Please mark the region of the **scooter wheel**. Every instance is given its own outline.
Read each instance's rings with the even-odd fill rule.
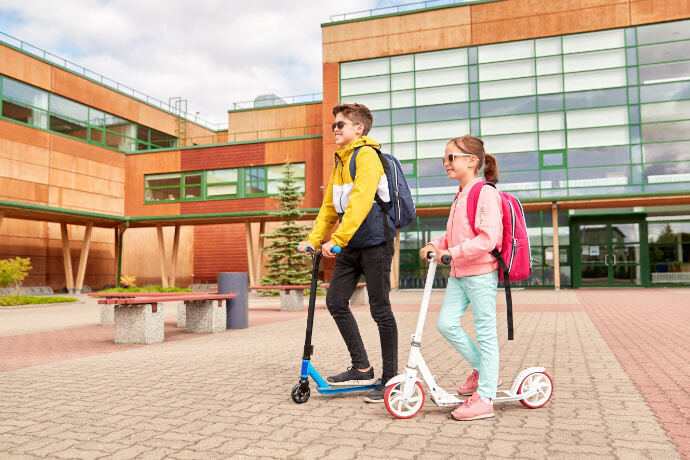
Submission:
[[[387,387],[385,392],[384,399],[385,405],[390,414],[397,418],[406,419],[413,417],[421,410],[424,404],[425,396],[424,390],[419,382],[415,382],[415,386],[412,394],[408,399],[404,399],[401,382]]]
[[[522,399],[520,401],[523,405],[529,408],[534,409],[542,407],[549,401],[553,393],[553,383],[549,375],[545,372],[536,372],[526,376],[519,385],[518,390],[518,394],[521,394],[529,392],[533,390],[537,390],[536,393],[528,398]]]
[[[292,400],[296,403],[301,404],[307,402],[310,396],[310,390],[308,385],[304,386],[302,384],[298,384],[293,387],[291,394]]]

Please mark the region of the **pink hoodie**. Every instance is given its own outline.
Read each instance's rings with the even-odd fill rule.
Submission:
[[[498,269],[498,261],[490,254],[494,247],[501,249],[503,228],[501,199],[497,190],[490,186],[483,187],[479,195],[475,220],[475,225],[479,234],[475,235],[470,226],[467,214],[467,201],[470,189],[483,179],[479,177],[469,183],[464,189],[460,189],[451,208],[445,235],[434,239],[431,243],[438,249],[448,249],[452,258],[450,276],[459,277],[486,274]]]

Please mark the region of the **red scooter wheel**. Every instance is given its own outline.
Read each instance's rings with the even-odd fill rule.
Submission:
[[[402,385],[399,383],[387,387],[384,396],[384,401],[387,409],[394,417],[402,419],[407,419],[416,415],[423,408],[425,397],[424,390],[419,382],[415,382],[415,387],[412,394],[409,398],[404,398],[402,390]]]
[[[518,389],[518,394],[523,394],[536,389],[536,393],[528,398],[522,399],[520,401],[523,405],[529,408],[534,409],[542,407],[549,401],[553,393],[553,383],[549,375],[545,372],[536,372],[528,375],[521,382]]]

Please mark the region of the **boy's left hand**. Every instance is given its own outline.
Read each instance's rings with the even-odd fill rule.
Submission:
[[[331,241],[327,241],[329,242],[324,243],[321,248],[322,255],[328,258],[335,258],[335,254],[330,250],[336,245]]]

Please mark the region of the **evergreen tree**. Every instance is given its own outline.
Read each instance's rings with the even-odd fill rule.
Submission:
[[[302,195],[294,176],[294,166],[288,162],[283,169],[283,178],[276,201],[283,221],[283,225],[270,234],[263,235],[267,240],[272,240],[271,244],[261,249],[268,254],[268,261],[266,265],[269,274],[262,277],[261,285],[301,285],[310,284],[311,274],[310,258],[296,251],[298,244],[305,239],[308,233],[309,227],[295,223],[304,213],[299,207],[302,201]]]

